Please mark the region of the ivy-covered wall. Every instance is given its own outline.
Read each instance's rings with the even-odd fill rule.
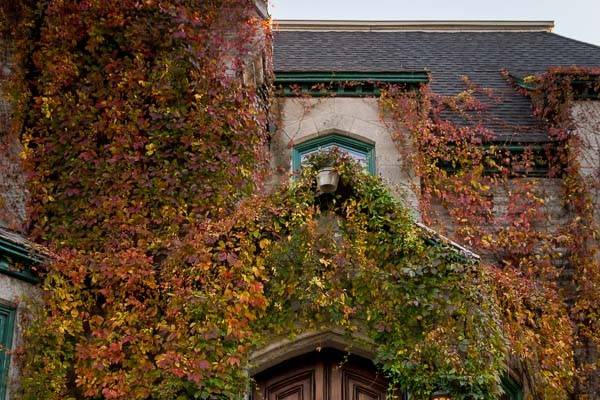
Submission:
[[[588,217],[593,220],[585,222],[596,227],[600,226],[600,101],[574,101],[571,111],[576,135],[581,139],[581,152],[577,158],[581,167],[581,173],[585,186],[589,192],[591,212]],[[582,341],[576,350],[584,365],[588,365],[590,379],[584,384],[583,391],[591,393],[600,393],[600,342],[596,336],[596,339]],[[600,263],[600,253],[597,249],[600,238],[596,230],[596,235],[588,238],[592,247],[596,246],[595,255],[595,271]],[[598,296],[598,290],[594,294]]]
[[[14,69],[10,80],[3,80],[2,92],[11,96],[13,124],[1,137],[19,140],[23,147],[13,165],[25,167],[29,193],[26,233],[53,252],[54,260],[39,271],[44,304],[31,306],[31,319],[24,332],[21,398],[35,399],[96,398],[169,398],[219,395],[226,398],[244,384],[238,360],[244,352],[225,334],[206,331],[213,350],[196,348],[185,373],[171,361],[178,345],[188,353],[188,336],[177,339],[166,331],[191,333],[192,327],[176,323],[187,311],[168,312],[173,288],[179,288],[179,270],[170,269],[163,263],[185,238],[213,218],[220,220],[234,209],[240,200],[260,187],[266,159],[268,87],[254,78],[259,69],[267,83],[270,71],[270,28],[251,0],[181,1],[45,1],[3,2],[0,6],[2,39],[9,39],[14,49]],[[257,64],[250,75],[244,71]]]
[[[596,272],[598,243],[598,226],[595,220],[594,184],[582,174],[588,166],[580,163],[590,138],[574,128],[586,118],[572,119],[574,92],[570,83],[582,78],[597,88],[597,73],[592,69],[556,69],[529,81],[535,84],[522,94],[531,98],[535,114],[548,131],[551,142],[542,147],[544,156],[536,155],[535,145],[514,152],[500,144],[489,145],[494,132],[486,127],[487,110],[498,100],[493,90],[479,87],[465,76],[465,91],[453,96],[441,96],[424,89],[419,95],[400,93],[393,88],[383,98],[384,109],[398,121],[399,137],[409,126],[418,150],[412,157],[422,184],[421,208],[424,221],[481,253],[495,278],[504,319],[504,330],[510,342],[511,365],[532,398],[558,398],[583,396],[595,393],[598,367],[596,326],[598,320],[594,298],[598,297]],[[595,126],[594,103],[587,103],[587,122]],[[541,159],[547,164],[544,177],[534,177]],[[446,117],[448,112],[461,116],[467,124]],[[598,133],[590,133],[593,140]]]
[[[525,170],[520,176],[507,171],[495,176],[482,169],[454,177],[436,165],[438,155],[457,163],[471,159],[483,160],[481,142],[483,135],[467,129],[462,131],[433,114],[431,123],[425,111],[429,94],[424,90],[419,101],[421,110],[402,99],[390,106],[389,99],[333,98],[280,98],[279,103],[280,117],[271,148],[275,171],[281,174],[279,182],[289,179],[292,148],[305,140],[334,133],[355,137],[366,131],[362,137],[375,142],[379,166],[393,159],[393,174],[384,178],[389,186],[410,188],[409,204],[424,215],[428,224],[438,231],[476,250],[496,276],[499,291],[508,301],[502,307],[513,307],[510,302],[519,302],[516,314],[507,318],[505,328],[509,330],[509,339],[514,347],[508,360],[512,372],[520,382],[528,396],[555,398],[565,396],[573,376],[573,347],[571,324],[554,285],[570,285],[569,249],[556,239],[568,228],[574,214],[565,203],[564,179],[550,172],[541,177],[529,176]],[[528,298],[521,297],[529,284],[503,269],[512,264],[516,270],[527,267],[527,256],[532,256],[532,267],[554,269],[549,287]],[[452,103],[449,108],[479,108],[479,101],[462,93],[455,98],[431,100]],[[423,133],[430,129],[433,135],[440,135],[442,128],[452,140],[464,140],[463,147],[445,147]],[[555,320],[556,326],[527,325],[526,318]],[[546,358],[545,370],[535,376],[539,357]],[[529,311],[533,304],[543,305],[544,299],[550,300],[543,311]],[[518,155],[506,155],[509,164],[523,162]],[[530,360],[524,360],[521,355],[534,347]],[[373,106],[377,100],[381,108],[375,114]],[[416,99],[414,93],[400,96]],[[551,385],[558,385],[557,390],[552,389]],[[491,159],[499,156],[490,154]]]
[[[21,163],[20,154],[23,148],[18,136],[11,134],[12,110],[10,95],[5,85],[0,85],[0,152],[2,156],[0,160],[0,196],[0,225],[19,231],[23,229],[26,219],[25,210],[26,196],[25,173]],[[0,82],[6,83],[10,82],[12,72],[14,68],[14,50],[10,41],[5,38],[0,41]]]
[[[441,388],[457,399],[495,399],[508,364],[530,398],[559,399],[596,394],[598,329],[597,225],[593,223],[597,206],[582,174],[583,155],[580,136],[574,133],[569,82],[556,78],[562,74],[594,74],[587,70],[553,71],[528,79],[534,111],[558,145],[544,150],[552,165],[545,178],[531,178],[532,153],[507,154],[503,148],[481,146],[491,135],[477,123],[461,127],[442,117],[445,111],[481,116],[491,92],[465,79],[465,91],[453,96],[437,96],[425,84],[410,92],[403,86],[381,85],[379,99],[281,99],[277,118],[270,89],[270,29],[251,0],[151,0],[19,1],[1,4],[2,32],[15,43],[14,80],[3,82],[3,93],[11,93],[14,120],[2,139],[24,147],[20,154],[30,194],[27,234],[51,250],[55,259],[39,271],[44,303],[33,304],[22,347],[23,384],[19,396],[24,399],[137,399],[240,398],[247,388],[249,355],[274,338],[337,325],[347,332],[364,334],[377,344],[376,359],[390,380],[423,400]],[[368,174],[341,154],[316,155],[293,181],[288,180],[290,146],[332,131],[370,140],[375,144],[378,167],[388,184]],[[390,183],[407,189],[407,204],[417,209],[425,222],[485,255],[481,265],[447,241],[414,222],[409,211],[388,188]],[[340,187],[332,196],[318,192],[314,182],[320,167],[331,166],[340,174]],[[266,192],[268,145],[274,150],[272,167],[280,180]],[[21,196],[11,182],[8,192]],[[271,137],[273,123],[280,130]]]

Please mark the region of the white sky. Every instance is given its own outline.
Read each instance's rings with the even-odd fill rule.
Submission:
[[[561,35],[587,42],[600,45],[600,0],[413,0],[409,1],[403,0],[270,0],[271,13],[274,19],[311,19],[420,20],[554,20],[556,24],[555,32]]]

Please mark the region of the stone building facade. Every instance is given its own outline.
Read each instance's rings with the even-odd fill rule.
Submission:
[[[503,76],[503,71],[518,78],[545,72],[551,68],[577,66],[594,68],[600,66],[600,48],[556,35],[551,22],[459,22],[275,21],[274,66],[279,97],[276,110],[279,123],[272,142],[272,164],[281,181],[299,167],[298,153],[335,146],[361,159],[361,143],[373,151],[369,172],[379,175],[413,210],[415,216],[419,219],[421,183],[411,167],[409,157],[415,146],[406,140],[399,144],[391,125],[378,107],[378,95],[368,82],[390,82],[410,86],[424,82],[423,72],[433,93],[451,96],[465,90],[465,76],[478,87],[490,88],[502,97],[502,102],[488,109],[487,127],[493,132],[491,143],[501,148],[518,149],[555,145],[545,129],[533,115],[531,100],[517,92]],[[492,188],[493,213],[498,225],[490,229],[500,228],[509,209],[510,193],[520,184],[528,181],[543,200],[547,220],[536,228],[548,232],[559,232],[571,219],[573,211],[564,206],[564,181],[542,172],[509,180],[504,186]],[[571,111],[577,130],[572,133],[582,138],[584,151],[580,157],[581,171],[593,196],[596,224],[600,208],[598,193],[600,177],[599,173],[600,101],[596,100],[576,100]],[[513,373],[512,384],[506,383],[507,399],[530,395],[526,381]],[[442,218],[434,229],[452,238],[457,227],[443,207],[438,207]],[[598,363],[598,350],[588,343],[576,350],[578,362]],[[591,375],[587,388],[577,388],[583,398],[600,398],[597,372]],[[319,85],[326,81],[331,93],[324,96]],[[558,267],[569,269],[564,258],[554,260]],[[354,88],[341,88],[344,81],[353,81]],[[483,259],[493,261],[493,255],[482,252]],[[564,249],[554,249],[564,255]],[[570,284],[565,276],[565,288]]]
[[[28,305],[36,302],[42,297],[39,288],[40,281],[35,272],[36,268],[51,261],[52,255],[44,248],[30,241],[26,237],[28,219],[27,210],[28,196],[25,171],[21,161],[23,146],[19,138],[11,127],[15,122],[9,93],[0,89],[0,400],[11,400],[19,386],[19,365],[16,354],[10,350],[18,349],[22,342],[22,325],[27,318]],[[221,69],[224,75],[231,78],[243,80],[248,86],[261,86],[265,82],[270,55],[268,40],[260,23],[252,33],[249,45],[242,55],[236,45],[241,34],[248,34],[247,30],[236,31],[228,24],[214,24],[224,30],[228,41],[219,44],[232,56],[221,59]],[[14,73],[13,46],[5,37],[0,37],[0,79],[10,81]],[[266,0],[252,0],[254,6],[250,17],[260,21],[269,19]]]
[[[271,146],[272,186],[288,179],[301,165],[304,156],[322,148],[337,147],[363,163],[369,172],[381,176],[395,194],[410,206],[418,221],[421,183],[406,158],[414,149],[409,140],[399,147],[389,123],[380,112],[376,91],[367,84],[374,81],[414,85],[430,82],[433,90],[443,94],[455,94],[462,90],[460,76],[469,75],[476,83],[493,88],[508,97],[504,107],[495,111],[502,118],[529,128],[525,134],[495,127],[497,145],[512,146],[543,145],[549,142],[548,136],[531,115],[531,104],[526,98],[517,94],[499,74],[504,68],[520,76],[543,72],[554,66],[600,67],[600,48],[554,35],[549,22],[425,22],[279,21],[274,23],[274,68],[278,97],[270,111],[273,123]],[[15,266],[34,266],[47,260],[44,250],[26,240],[21,233],[26,221],[25,205],[26,199],[25,178],[19,162],[20,145],[18,140],[3,134],[10,122],[6,102],[0,101],[0,151],[0,321],[2,345],[13,349],[19,342],[20,303],[28,298],[38,296],[35,276]],[[375,355],[367,346],[353,346],[341,332],[334,330],[323,332],[307,332],[294,340],[278,339],[254,353],[252,375],[286,399],[304,399],[297,390],[311,390],[326,369],[322,366],[339,357],[335,351],[350,351],[357,358],[344,374],[350,387],[366,399],[381,398],[377,390],[372,391],[360,382],[374,378],[370,361]],[[594,195],[596,219],[600,219],[600,101],[580,101],[571,110],[586,149],[581,158],[582,169]],[[546,229],[554,229],[566,221],[569,211],[563,205],[561,179],[538,176],[522,179],[533,179],[543,193],[552,223]],[[247,61],[245,71],[237,71],[224,60],[224,72],[240,75],[248,85],[261,85],[265,79],[264,64],[271,61],[268,54],[256,53]],[[334,97],[319,97],[310,91],[311,86],[320,82],[346,82],[365,82],[363,93],[338,91]],[[18,372],[6,351],[0,358],[1,372],[5,378],[0,386],[0,400],[10,399],[10,386],[15,384]],[[507,399],[520,399],[528,390],[516,375],[504,385]],[[494,189],[494,211],[500,217],[507,208],[509,186]],[[331,348],[329,362],[313,357],[316,349]],[[581,357],[598,360],[597,350],[581,349]],[[257,1],[257,16],[267,18],[266,2]],[[286,385],[281,386],[277,368],[285,372]],[[448,219],[444,234],[451,236],[454,228]],[[10,63],[6,55],[1,68],[10,73]],[[305,91],[301,97],[294,94],[297,89]]]
[[[22,148],[20,141],[9,133],[12,120],[8,94],[0,92],[0,263],[0,346],[10,349],[18,347],[21,340],[19,327],[24,318],[24,302],[38,297],[39,293],[37,289],[38,279],[27,270],[47,260],[44,250],[27,240],[22,234],[26,220],[26,196],[25,176],[20,159]],[[0,355],[0,399],[11,399],[11,391],[18,383],[18,369],[11,355],[3,351]],[[0,70],[2,79],[10,79],[13,69],[11,46],[5,42],[0,42]]]

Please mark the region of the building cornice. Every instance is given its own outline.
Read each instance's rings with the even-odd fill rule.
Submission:
[[[39,283],[38,278],[31,272],[31,267],[48,263],[52,257],[46,249],[36,244],[31,242],[19,234],[0,227],[0,274],[10,276],[29,283]],[[19,269],[14,267],[14,261],[22,264]]]
[[[473,32],[506,31],[521,32],[534,31],[552,32],[554,25],[554,21],[508,21],[504,20],[490,21],[385,21],[337,20],[273,20],[274,30],[283,31],[409,31],[456,32],[469,31]]]

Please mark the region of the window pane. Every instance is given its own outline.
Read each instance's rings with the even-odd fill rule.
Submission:
[[[318,147],[319,148],[301,153],[300,158],[301,164],[304,164],[308,157],[318,152],[322,151],[326,151],[335,148],[341,152],[348,155],[353,159],[359,163],[366,169],[368,168],[368,162],[367,155],[363,152],[342,147],[336,144],[329,144]]]

